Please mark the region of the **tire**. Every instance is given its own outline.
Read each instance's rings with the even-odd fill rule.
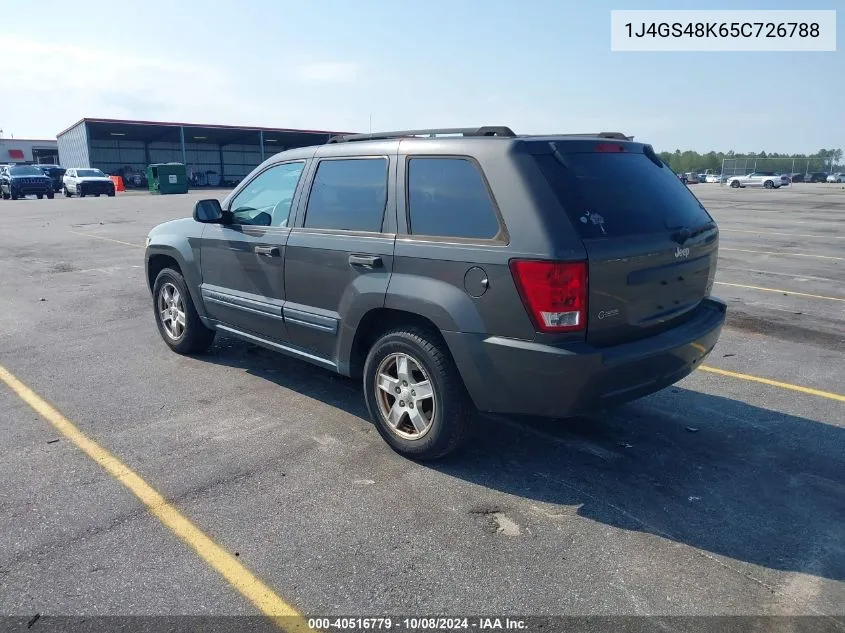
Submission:
[[[774,188],[774,184],[772,181],[768,180],[764,182],[764,188],[769,189],[770,189]]]
[[[153,305],[154,315],[161,337],[172,350],[180,354],[191,354],[204,352],[211,346],[216,332],[205,327],[198,315],[182,275],[177,271],[171,268],[164,268],[157,276],[153,286]],[[163,321],[161,312],[168,304],[163,297],[165,293],[172,294],[174,288],[178,294],[177,303],[172,306],[182,313],[183,327],[172,330],[173,325],[166,325]],[[168,320],[168,324],[172,324],[173,320]]]
[[[66,186],[64,186],[63,189],[63,195],[66,197],[71,197],[71,193],[68,190]]]
[[[84,198],[85,196],[85,195],[79,187],[77,190],[77,196],[80,198]]]
[[[374,343],[366,359],[363,375],[364,392],[368,410],[382,438],[397,452],[411,459],[429,461],[441,458],[459,448],[468,434],[475,412],[456,366],[445,346],[435,334],[419,327],[406,327],[387,332]],[[412,387],[427,381],[431,392],[431,397],[418,398]],[[388,377],[388,384],[395,383],[390,390],[379,388],[379,374]],[[398,425],[391,424],[388,419],[390,411],[399,411]],[[397,360],[405,358],[406,371],[401,371]],[[411,424],[411,414],[421,425],[416,427]],[[403,375],[407,376],[407,384],[400,382]]]
[[[13,200],[13,201],[18,199],[18,196],[15,192],[10,189],[9,195],[9,199]]]
[[[738,188],[741,186],[739,182],[735,180],[730,183],[731,188]]]
[[[107,193],[108,197],[115,197],[116,194],[115,190],[112,190]]]
[[[46,195],[48,199],[54,199],[55,195],[55,193],[54,192],[50,192],[46,194]]]

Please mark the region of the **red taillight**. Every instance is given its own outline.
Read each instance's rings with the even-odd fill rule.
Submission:
[[[625,152],[625,147],[619,144],[609,143],[602,143],[595,146],[595,151],[599,153],[610,152]]]
[[[587,308],[587,263],[583,261],[575,262],[562,262],[527,260],[514,260],[509,264],[516,285],[537,329],[542,332],[564,332],[584,330],[586,326]]]

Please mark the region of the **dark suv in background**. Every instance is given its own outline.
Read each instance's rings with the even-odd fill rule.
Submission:
[[[148,236],[145,259],[155,318],[163,340],[179,354],[208,349],[217,331],[362,380],[367,407],[382,436],[397,451],[420,460],[440,457],[461,444],[476,411],[564,417],[629,401],[673,384],[694,370],[716,343],[725,320],[726,304],[710,296],[717,265],[718,227],[705,209],[650,146],[616,133],[519,137],[506,127],[465,130],[428,130],[338,137],[324,145],[281,152],[260,165],[222,202],[206,199],[197,203],[193,217],[158,225]]]
[[[13,200],[30,195],[36,195],[40,200],[45,196],[51,199],[55,196],[50,177],[36,166],[32,165],[8,165],[0,168],[0,198]]]
[[[63,186],[63,177],[66,171],[65,169],[58,165],[52,164],[40,164],[36,166],[50,178],[54,192],[58,192],[62,190]]]

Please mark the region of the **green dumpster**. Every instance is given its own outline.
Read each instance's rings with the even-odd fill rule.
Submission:
[[[180,163],[159,163],[149,165],[146,172],[149,191],[152,193],[165,194],[184,193],[188,193],[188,186],[186,168],[184,164]]]

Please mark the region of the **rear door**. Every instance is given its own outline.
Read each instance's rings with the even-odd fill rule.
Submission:
[[[285,267],[286,298],[284,316],[291,342],[297,347],[333,366],[337,361],[338,341],[343,327],[354,327],[363,312],[369,308],[382,307],[392,269],[396,230],[395,193],[396,149],[389,153],[361,156],[322,157],[314,166],[308,193],[287,245]]]
[[[232,221],[228,224],[209,224],[204,228],[200,248],[200,263],[202,274],[201,294],[209,316],[225,326],[275,342],[288,340],[281,311],[285,297],[284,273],[285,249],[290,231],[289,222],[290,211],[299,193],[299,183],[307,161],[299,160],[272,165],[253,177],[232,199],[229,205]]]
[[[689,317],[704,297],[710,294],[717,263],[718,231],[715,223],[697,199],[654,154],[650,147],[634,143],[576,143],[567,153],[567,142],[557,144],[558,152],[536,157],[541,169],[553,187],[581,237],[588,254],[588,314],[587,341],[599,346],[617,344],[649,336],[674,326]]]

